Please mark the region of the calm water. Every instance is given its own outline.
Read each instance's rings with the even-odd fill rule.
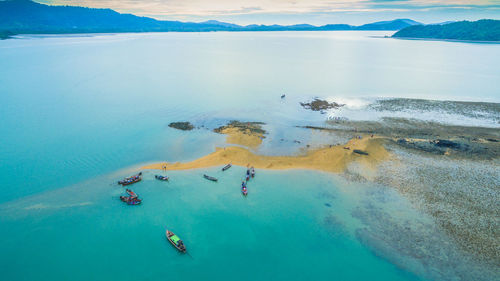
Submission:
[[[147,180],[136,187],[145,200],[145,204],[137,208],[128,208],[115,199],[122,190],[110,184],[133,170],[134,165],[154,161],[186,161],[205,155],[224,142],[224,137],[203,129],[186,133],[168,128],[168,122],[186,120],[211,128],[230,119],[265,121],[270,134],[259,152],[271,154],[291,153],[299,148],[292,143],[284,144],[278,139],[309,138],[306,132],[296,129],[294,125],[321,124],[327,116],[302,110],[297,103],[316,96],[341,100],[356,109],[379,97],[425,98],[500,102],[497,82],[500,77],[500,45],[395,40],[371,37],[391,34],[383,32],[266,32],[260,33],[188,33],[103,35],[84,37],[39,36],[0,41],[0,156],[1,222],[0,233],[2,256],[0,265],[8,280],[79,280],[88,279],[140,279],[153,280],[170,277],[176,280],[199,280],[204,277],[213,280],[255,279],[330,279],[336,276],[339,280],[388,279],[410,279],[415,278],[375,255],[355,239],[356,220],[349,212],[359,204],[347,190],[368,188],[352,186],[328,175],[309,172],[261,172],[255,192],[247,199],[240,198],[237,185],[239,173],[228,175],[226,181],[214,186],[199,179],[200,171],[172,173],[177,179],[168,185]],[[163,233],[167,225],[184,237],[193,257],[178,256],[164,240]],[[338,213],[339,227],[333,227],[324,220],[330,212]],[[336,194],[329,209],[320,195],[324,190]],[[283,92],[287,94],[286,102],[278,98]],[[451,115],[437,115],[446,122]],[[471,116],[464,119],[464,123],[476,121]]]
[[[245,172],[244,168],[234,167],[222,175],[218,168],[207,170],[221,178],[218,184],[202,179],[202,171],[171,172],[171,183],[155,181],[152,173],[146,172],[144,181],[132,187],[145,200],[142,206],[125,206],[117,197],[123,193],[123,188],[106,184],[111,178],[104,178],[3,205],[1,219],[2,254],[0,260],[4,280],[234,280],[417,280],[417,278],[375,255],[355,238],[355,230],[363,224],[351,216],[353,209],[363,207],[361,202],[370,198],[373,205],[378,203],[366,191],[375,187],[348,184],[330,175],[305,171],[293,171],[277,172],[259,171],[256,178],[248,184],[249,194],[246,198],[241,195],[238,184]],[[179,254],[164,238],[165,227],[171,228],[186,242],[190,255]],[[404,209],[409,208],[402,199],[393,205]]]

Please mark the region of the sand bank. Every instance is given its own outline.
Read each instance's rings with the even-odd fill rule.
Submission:
[[[243,147],[236,147],[216,148],[216,151],[210,154],[193,161],[184,163],[161,163],[153,164],[142,167],[142,169],[162,169],[166,164],[166,170],[182,170],[202,168],[225,165],[231,162],[233,165],[244,166],[251,165],[258,169],[272,169],[276,170],[285,169],[310,169],[338,173],[343,172],[350,163],[356,162],[370,169],[374,169],[378,163],[387,159],[389,154],[383,145],[383,139],[366,137],[362,139],[353,139],[344,145],[327,147],[308,151],[301,155],[291,156],[274,156],[258,155]],[[361,155],[353,152],[354,149],[365,151],[369,155]]]

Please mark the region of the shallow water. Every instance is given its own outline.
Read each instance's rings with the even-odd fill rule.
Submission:
[[[203,171],[198,170],[169,173],[172,179],[168,183],[154,180],[152,172],[145,172],[145,180],[130,187],[144,200],[141,206],[127,206],[118,200],[124,189],[116,185],[111,186],[102,182],[111,181],[112,177],[103,178],[7,204],[0,208],[2,229],[0,235],[4,240],[0,264],[9,266],[2,268],[4,280],[108,280],[112,279],[131,280],[158,280],[166,278],[170,280],[298,280],[312,279],[317,280],[417,280],[417,278],[378,257],[356,239],[355,230],[363,225],[350,214],[364,200],[378,201],[368,191],[375,187],[349,184],[339,178],[328,174],[297,170],[281,172],[257,171],[257,177],[248,183],[249,196],[241,196],[238,183],[246,171],[241,167],[234,167],[223,173],[214,168],[208,171],[221,179],[216,184],[202,178]],[[165,228],[173,229],[186,243],[190,255],[181,255],[164,239]],[[409,209],[407,202],[394,193],[394,202],[387,207]]]
[[[489,105],[485,114],[470,115],[468,104],[457,111],[423,107],[376,111],[379,97],[422,98],[500,102],[498,89],[500,45],[396,40],[371,37],[390,34],[386,32],[291,32],[217,33],[110,34],[91,36],[24,36],[19,39],[0,41],[0,144],[1,203],[0,210],[1,269],[7,280],[159,279],[190,280],[278,279],[405,280],[417,278],[406,271],[420,272],[409,266],[397,267],[362,243],[356,234],[367,225],[353,215],[391,194],[397,205],[380,204],[389,216],[394,205],[405,210],[403,217],[421,217],[402,198],[387,191],[374,197],[366,190],[383,188],[346,182],[331,175],[307,171],[260,171],[247,199],[241,197],[238,187],[242,168],[231,169],[217,185],[204,181],[200,176],[204,171],[171,172],[172,183],[151,181],[152,174],[148,171],[146,180],[132,187],[144,198],[144,204],[136,207],[125,206],[116,198],[124,191],[112,183],[134,172],[140,163],[159,161],[188,161],[212,152],[216,146],[224,145],[224,137],[209,130],[232,119],[266,122],[269,133],[258,153],[274,155],[296,153],[307,143],[314,145],[325,143],[325,135],[300,129],[295,125],[321,125],[332,112],[324,115],[304,110],[298,103],[318,96],[348,104],[340,113],[352,119],[371,119],[402,114],[446,122],[498,127],[498,104]],[[178,255],[164,239],[165,227],[170,227],[185,240],[193,257]],[[169,122],[186,120],[201,128],[185,133],[168,127]],[[342,143],[342,136],[328,141]],[[286,92],[286,100],[278,98]]]
[[[285,145],[277,140],[284,138],[291,140],[299,132],[287,132],[296,125],[309,125],[324,121],[327,116],[303,110],[298,103],[316,96],[333,97],[354,107],[368,103],[379,97],[403,97],[500,102],[498,86],[500,55],[500,45],[397,40],[371,37],[391,34],[387,32],[283,32],[219,33],[159,33],[82,36],[24,36],[20,39],[0,41],[0,92],[2,99],[0,106],[0,152],[1,174],[10,175],[2,180],[2,202],[46,190],[65,186],[141,162],[164,160],[174,161],[194,159],[211,151],[223,142],[223,137],[202,131],[187,134],[165,127],[169,122],[187,120],[209,126],[231,119],[262,121],[269,123],[275,138],[269,138],[261,153],[290,153],[297,149],[293,144]],[[370,114],[357,111],[346,115],[350,118],[374,118]],[[445,122],[457,120],[455,115],[436,116]],[[288,97],[283,101],[278,97],[285,92]],[[414,116],[428,117],[424,111]]]

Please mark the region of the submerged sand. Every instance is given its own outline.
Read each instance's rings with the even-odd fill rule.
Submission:
[[[251,165],[259,169],[271,169],[275,170],[286,169],[308,169],[338,173],[344,172],[349,164],[355,162],[360,164],[364,167],[370,169],[374,169],[378,163],[385,160],[389,157],[389,153],[383,146],[383,139],[369,137],[365,137],[361,139],[352,139],[346,145],[331,146],[307,151],[301,155],[289,156],[270,156],[257,154],[244,147],[234,146],[222,148],[216,148],[216,151],[210,154],[193,161],[184,163],[179,162],[173,163],[159,163],[148,165],[141,168],[146,169],[182,170],[204,168],[223,165],[230,163],[234,165],[243,166]],[[235,143],[242,145],[256,145],[256,142],[248,142],[253,137],[244,133],[229,129],[228,142]],[[355,153],[354,150],[360,150],[368,154],[363,154]]]

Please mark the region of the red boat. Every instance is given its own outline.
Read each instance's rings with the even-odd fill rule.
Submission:
[[[129,189],[126,189],[127,194],[131,196],[129,197],[132,197],[137,198],[138,196],[136,193]]]

